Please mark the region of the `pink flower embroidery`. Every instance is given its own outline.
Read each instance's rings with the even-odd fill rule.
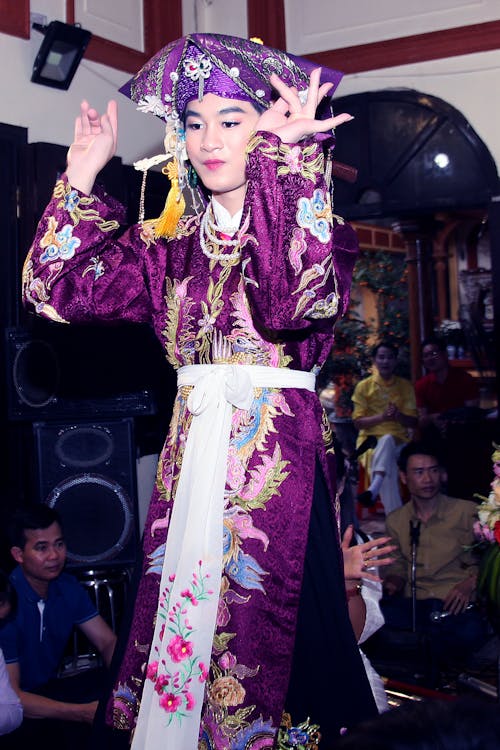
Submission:
[[[154,661],[156,662],[151,662],[147,667],[147,678],[151,680],[155,680],[157,675],[158,665],[158,661]]]
[[[199,680],[200,682],[204,682],[207,680],[208,676],[208,671],[203,662],[199,661],[199,667],[200,671]]]
[[[236,658],[230,651],[226,651],[219,659],[219,666],[224,670],[231,670],[235,667],[237,662]]]
[[[166,674],[162,674],[157,677],[155,684],[155,691],[159,694],[161,694],[166,686],[168,686],[169,682],[169,678]]]
[[[300,146],[294,146],[290,148],[289,152],[284,155],[284,161],[290,170],[292,174],[298,173],[300,170],[302,159],[302,151]]]
[[[194,698],[192,694],[188,692],[185,693],[186,702],[186,706],[187,710],[191,710],[195,707],[195,702]]]
[[[191,641],[186,641],[179,635],[172,638],[167,647],[167,651],[170,655],[173,662],[177,663],[180,662],[186,658],[192,656],[193,649]]]
[[[160,706],[170,713],[174,713],[178,708],[181,702],[181,697],[176,695],[172,693],[165,693],[160,699]]]
[[[191,604],[194,606],[198,606],[198,602],[196,598],[190,590],[186,589],[181,592],[181,596],[185,598],[190,600]]]

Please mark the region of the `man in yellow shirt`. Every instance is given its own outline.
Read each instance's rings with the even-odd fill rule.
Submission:
[[[353,421],[358,433],[357,443],[358,447],[369,435],[378,438],[376,447],[363,453],[359,459],[368,479],[368,488],[358,496],[358,501],[367,506],[373,505],[379,495],[386,514],[401,506],[397,460],[400,450],[411,438],[410,430],[417,426],[417,413],[414,390],[410,381],[393,374],[397,364],[398,350],[391,342],[381,342],[374,347],[372,354],[374,369],[373,374],[358,383],[353,394]]]

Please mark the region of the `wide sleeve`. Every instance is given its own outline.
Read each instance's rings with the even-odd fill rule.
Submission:
[[[362,579],[361,595],[364,601],[366,610],[365,623],[360,637],[358,641],[359,645],[363,643],[384,625],[384,617],[380,608],[380,600],[382,597],[382,584],[368,579]]]
[[[363,417],[368,415],[368,401],[366,393],[366,381],[359,381],[356,385],[351,398],[353,404],[352,419],[356,419],[359,417]]]
[[[21,725],[23,717],[23,709],[19,698],[12,687],[6,667],[2,651],[0,650],[0,735],[4,735],[11,732]]]
[[[98,616],[98,611],[84,587],[76,580],[68,579],[66,596],[68,605],[72,607],[73,621],[75,625],[80,625]]]
[[[248,182],[243,218],[250,217],[251,232],[242,252],[242,272],[254,319],[264,327],[276,331],[294,330],[332,326],[333,321],[346,311],[349,300],[352,271],[358,250],[357,238],[353,229],[339,217],[333,215],[324,173],[325,163],[321,144],[312,138],[297,144],[284,144],[273,134],[259,131],[251,139],[248,148],[247,174]]]
[[[39,222],[34,240],[24,264],[22,286],[24,304],[43,316],[57,322],[84,322],[125,320],[146,323],[150,318],[150,305],[143,259],[145,244],[140,242],[136,229],[123,233],[124,209],[118,202],[98,189],[90,197],[73,189],[64,174],[55,186],[52,198]]]

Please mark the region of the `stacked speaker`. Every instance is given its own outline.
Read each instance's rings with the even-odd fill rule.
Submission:
[[[135,417],[154,414],[156,407],[148,390],[112,392],[99,391],[98,385],[104,381],[110,365],[103,350],[111,348],[104,344],[98,349],[93,336],[94,352],[85,351],[83,335],[76,327],[66,327],[54,329],[50,328],[40,330],[8,329],[6,333],[8,410],[10,421],[26,422],[32,438],[33,460],[29,469],[33,475],[33,499],[54,507],[61,516],[68,550],[68,567],[76,572],[134,566],[139,538],[136,468]],[[119,336],[115,331],[110,340],[117,341]]]
[[[67,544],[67,558],[69,567],[95,568],[107,566],[130,565],[134,564],[138,537],[135,466],[134,425],[132,417],[114,420],[71,423],[35,422],[33,426],[35,441],[39,499],[57,510],[61,517]]]

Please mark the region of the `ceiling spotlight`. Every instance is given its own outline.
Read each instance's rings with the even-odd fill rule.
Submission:
[[[440,152],[435,155],[433,160],[436,166],[441,169],[445,169],[449,165],[450,161],[449,157],[446,153]]]
[[[69,87],[91,38],[91,32],[84,30],[80,26],[67,24],[59,21],[53,21],[47,26],[34,23],[32,27],[44,34],[44,38],[34,63],[31,81],[43,85],[65,90]]]

